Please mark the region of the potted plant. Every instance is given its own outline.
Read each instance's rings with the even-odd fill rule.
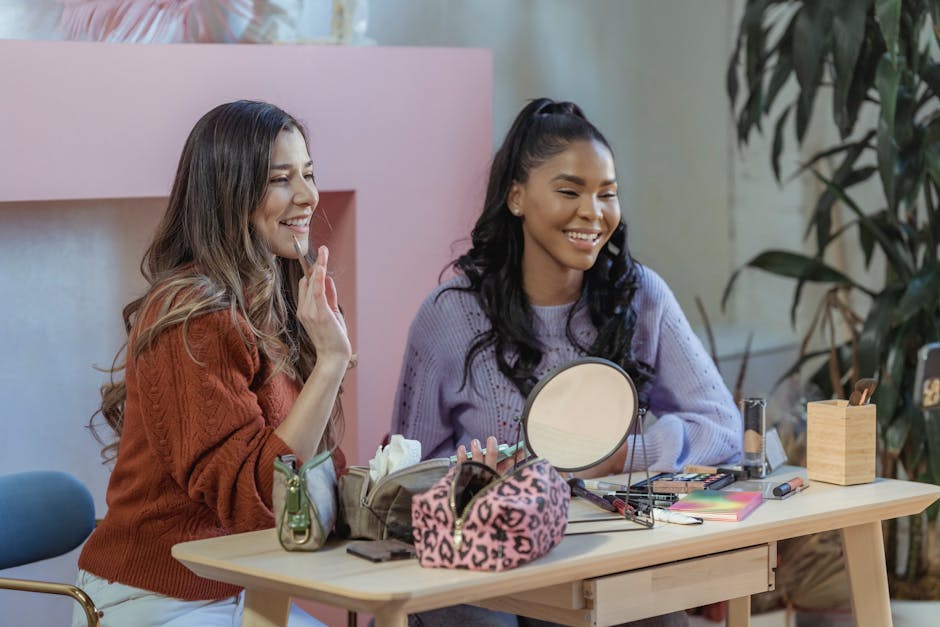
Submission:
[[[772,120],[771,166],[778,183],[781,179],[780,156],[790,133],[803,146],[813,111],[827,101],[840,140],[810,156],[794,173],[815,177],[821,185],[806,231],[811,253],[767,249],[744,265],[795,280],[790,320],[794,320],[808,282],[824,287],[796,362],[785,377],[809,368],[809,379],[827,396],[847,398],[856,379],[875,375],[881,475],[940,484],[940,414],[920,411],[912,401],[917,348],[928,342],[940,340],[940,85],[940,0],[746,0],[727,74],[727,87],[739,143],[746,143],[753,132]],[[893,596],[912,598],[937,597],[939,573],[929,573],[926,542],[936,538],[936,504],[923,516],[911,517],[905,563],[899,565],[895,525],[887,528],[886,549]],[[856,252],[866,270],[857,277],[829,262],[828,254],[835,244]],[[855,200],[859,184],[878,180],[882,196],[876,206],[863,206]],[[825,328],[829,345],[812,351],[811,337]],[[725,301],[741,269],[732,274],[725,292]],[[828,173],[820,166],[834,164]]]

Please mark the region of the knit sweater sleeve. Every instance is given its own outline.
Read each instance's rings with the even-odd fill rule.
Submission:
[[[193,500],[204,504],[217,513],[220,523],[233,533],[270,526],[272,502],[273,462],[277,455],[291,453],[290,449],[274,432],[274,426],[266,419],[251,385],[260,371],[260,358],[257,349],[245,341],[250,335],[243,323],[233,324],[230,311],[225,310],[198,316],[185,325],[178,324],[161,333],[137,359],[137,371],[147,439],[159,463]]]
[[[422,443],[422,459],[450,456],[456,448],[456,437],[454,428],[448,417],[450,412],[446,405],[445,376],[449,369],[441,363],[445,358],[443,347],[454,332],[453,327],[449,331],[444,309],[436,304],[435,291],[424,303],[410,326],[393,413],[392,432]]]
[[[713,362],[692,329],[670,289],[660,277],[645,268],[645,283],[649,293],[649,311],[638,312],[641,319],[645,316],[650,328],[649,346],[654,346],[655,375],[650,395],[650,411],[659,418],[645,433],[646,453],[650,469],[660,471],[677,471],[687,464],[705,464],[709,465],[738,462],[742,445],[742,423],[732,397]],[[643,467],[643,458],[638,454],[632,465],[635,469]]]

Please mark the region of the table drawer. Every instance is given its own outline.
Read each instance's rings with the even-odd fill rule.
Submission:
[[[774,589],[774,569],[776,565],[776,543],[766,544],[663,565],[588,579],[479,602],[481,606],[576,626],[612,625],[725,600],[739,598]]]

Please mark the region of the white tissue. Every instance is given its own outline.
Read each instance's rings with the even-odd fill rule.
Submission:
[[[418,463],[421,458],[421,441],[406,439],[399,434],[391,435],[389,443],[386,447],[379,446],[375,455],[369,463],[371,481],[374,482],[391,473]]]

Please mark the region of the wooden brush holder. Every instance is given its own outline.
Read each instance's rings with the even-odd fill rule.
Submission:
[[[807,474],[810,479],[841,485],[852,485],[872,482],[875,477],[876,453],[876,407],[872,404],[850,406],[846,400],[827,400],[807,403]]]

